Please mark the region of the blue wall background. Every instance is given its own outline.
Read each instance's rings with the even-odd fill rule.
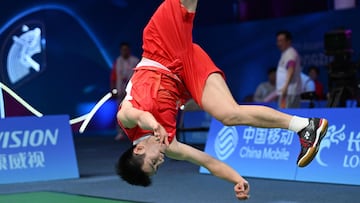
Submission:
[[[331,11],[299,16],[243,23],[238,24],[203,27],[195,29],[195,40],[204,47],[219,67],[225,71],[227,77],[227,81],[236,99],[240,102],[246,96],[254,92],[258,83],[266,79],[266,71],[271,66],[276,66],[280,57],[280,53],[276,46],[276,32],[282,29],[286,29],[292,32],[293,36],[293,45],[298,51],[302,58],[304,70],[313,65],[320,67],[321,75],[321,80],[324,84],[326,89],[327,79],[327,65],[332,59],[324,55],[323,37],[326,32],[341,27],[347,28],[352,30],[354,55],[354,60],[359,60],[360,42],[360,26],[356,19],[360,19],[360,14],[359,9],[343,11]]]
[[[8,41],[12,41],[10,35],[14,29],[29,21],[39,22],[45,28],[46,48],[46,60],[44,64],[46,70],[29,80],[16,85],[10,85],[18,94],[36,108],[45,113],[52,114],[67,113],[74,117],[79,113],[76,109],[78,103],[95,101],[101,98],[109,89],[109,75],[112,62],[118,53],[118,44],[122,41],[129,41],[133,46],[134,54],[140,55],[141,43],[141,31],[155,7],[151,6],[154,2],[150,4],[143,3],[143,9],[133,10],[126,9],[131,6],[135,8],[137,1],[128,2],[135,5],[117,5],[110,1],[85,1],[75,3],[71,1],[58,1],[54,4],[46,1],[19,1],[13,2],[9,1],[0,3],[7,6],[1,6],[0,33],[0,38],[2,42],[2,50],[6,50]],[[3,70],[1,81],[9,85]],[[7,53],[3,51],[1,61],[5,62]]]
[[[1,74],[0,79],[34,107],[45,114],[69,114],[71,119],[89,111],[96,101],[109,91],[109,75],[112,62],[118,54],[118,44],[122,41],[128,41],[132,46],[133,52],[136,56],[141,56],[141,37],[143,28],[161,0],[150,1],[136,0],[127,1],[123,0],[97,0],[81,1],[59,0],[54,1],[40,0],[23,0],[15,1],[5,0],[0,3],[0,40]],[[359,9],[343,11],[332,11],[285,18],[239,23],[239,18],[236,8],[234,11],[234,1],[224,1],[222,7],[212,1],[207,3],[200,1],[197,17],[195,23],[194,40],[205,48],[218,66],[225,71],[228,83],[236,99],[240,102],[245,96],[254,92],[257,84],[266,79],[266,71],[268,67],[276,65],[280,55],[275,45],[275,33],[280,29],[288,29],[293,32],[295,46],[306,60],[304,66],[315,65],[322,67],[321,79],[326,84],[327,79],[325,66],[329,59],[323,55],[322,37],[324,33],[338,26],[344,26],[353,30],[353,44],[355,51],[360,50],[359,39],[359,26],[356,21],[359,17]],[[15,29],[28,22],[36,22],[45,28],[45,56],[42,65],[45,69],[39,73],[33,72],[34,76],[17,84],[10,84],[6,74],[5,63],[11,37]],[[113,102],[99,120],[113,121],[115,108]]]

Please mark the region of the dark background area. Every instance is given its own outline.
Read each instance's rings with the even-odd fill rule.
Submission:
[[[0,6],[0,79],[29,103],[44,114],[69,114],[71,118],[87,113],[100,98],[109,91],[109,75],[112,62],[118,54],[118,44],[123,41],[127,41],[131,44],[134,55],[140,57],[142,30],[150,17],[162,0],[16,0],[1,0]],[[286,28],[293,32],[295,45],[307,59],[306,66],[317,63],[321,68],[321,78],[325,85],[327,81],[326,62],[322,58],[323,49],[321,45],[324,32],[340,26],[350,27],[353,31],[354,47],[360,48],[359,8],[342,11],[334,11],[332,1],[286,0],[200,0],[195,23],[194,40],[205,48],[218,66],[222,68],[227,76],[227,81],[235,97],[239,101],[255,90],[257,84],[266,79],[266,70],[277,63],[281,54],[276,48],[274,34],[277,30]],[[133,187],[120,180],[114,173],[114,164],[121,153],[131,145],[127,139],[116,143],[112,137],[86,136],[74,136],[75,144],[81,179],[0,185],[0,194],[37,191],[51,191],[118,199],[128,199],[136,201],[157,202],[239,202],[234,198],[233,185],[212,176],[200,174],[197,166],[187,163],[171,160],[160,169],[159,174],[154,177],[154,184],[151,188]],[[359,198],[359,186],[271,180],[254,178],[248,178],[252,188],[251,198],[248,202],[260,203],[311,202],[357,202]],[[4,65],[12,30],[30,21],[38,23],[45,27],[45,59],[42,64],[45,69],[39,74],[13,85],[9,84]],[[116,105],[113,101],[102,108],[89,125],[94,129],[105,129],[114,128]],[[16,107],[16,115],[26,114]],[[354,58],[358,60],[359,52],[356,48]],[[15,106],[5,106],[13,111]],[[284,170],[279,167],[272,170]],[[196,148],[203,149],[203,145]],[[194,117],[197,122],[201,120]]]
[[[45,0],[23,0],[15,1],[5,0],[0,2],[0,46],[0,52],[2,63],[0,79],[30,104],[44,114],[69,114],[71,118],[87,113],[96,102],[109,91],[109,77],[111,64],[118,54],[118,46],[121,41],[128,41],[132,46],[133,55],[141,57],[141,44],[142,30],[154,11],[163,0],[96,0],[82,1],[60,0],[53,1]],[[334,13],[332,1],[321,1],[299,0],[294,1],[278,0],[225,0],[223,1],[199,1],[194,33],[194,40],[204,47],[219,67],[224,70],[227,76],[227,80],[236,99],[241,102],[244,97],[254,91],[258,83],[266,79],[266,74],[256,74],[259,70],[265,72],[271,66],[275,66],[280,55],[275,45],[274,32],[279,29],[288,28],[294,32],[295,38],[302,40],[303,31],[309,36],[315,34],[309,30],[297,31],[297,25],[292,25],[292,19],[302,23],[309,22],[316,29],[317,14],[326,15]],[[30,21],[41,24],[45,29],[44,36],[46,40],[45,51],[46,55],[43,63],[44,71],[14,85],[9,84],[4,66],[12,33],[16,27],[20,27]],[[272,59],[258,64],[242,63],[243,58],[251,58],[254,63],[262,59],[258,59],[262,54]],[[116,107],[110,106],[107,112],[113,112],[108,120],[112,121]],[[253,46],[243,43],[244,39],[258,43]],[[324,28],[317,33],[316,40],[321,40]],[[335,26],[341,23],[334,24],[330,21],[326,28]],[[326,71],[324,70],[321,77],[326,82]],[[280,26],[273,26],[271,22],[281,22]],[[266,45],[265,49],[259,45]],[[313,17],[304,17],[311,14]],[[268,28],[262,29],[265,24]],[[252,56],[243,56],[248,53]],[[262,49],[267,52],[261,53]],[[301,21],[303,17],[307,20]],[[264,33],[267,38],[265,42]],[[240,37],[243,41],[236,39]]]

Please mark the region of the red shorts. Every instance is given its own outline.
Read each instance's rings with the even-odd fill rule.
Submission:
[[[160,63],[169,69],[181,79],[194,100],[201,106],[202,105],[201,100],[204,87],[208,76],[212,73],[219,73],[224,77],[223,73],[213,62],[201,47],[192,42],[192,32],[195,13],[188,12],[181,4],[180,0],[165,0],[156,11],[145,28],[143,35],[143,57],[145,57]]]

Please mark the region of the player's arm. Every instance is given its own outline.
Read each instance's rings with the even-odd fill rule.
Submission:
[[[207,168],[213,175],[226,180],[230,182],[235,184],[234,188],[237,198],[242,199],[249,199],[249,187],[248,182],[241,176],[232,168],[228,165],[218,160],[203,152],[188,145],[178,142],[174,138],[174,140],[166,151],[166,155],[171,158],[179,160],[185,160],[200,166]]]
[[[153,115],[149,112],[141,110],[138,109],[133,107],[131,103],[128,101],[124,100],[120,109],[117,114],[117,118],[120,123],[126,128],[132,128],[136,126],[138,126],[143,129],[145,130],[149,130],[153,131],[155,136],[159,136],[161,142],[164,141],[165,145],[169,145],[167,137],[168,135],[164,128],[157,121]]]

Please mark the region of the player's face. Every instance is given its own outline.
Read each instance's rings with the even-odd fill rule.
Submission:
[[[286,40],[286,36],[283,34],[281,34],[277,36],[277,45],[280,51],[284,51],[290,46],[290,42],[287,38]]]
[[[150,176],[154,175],[156,172],[158,168],[164,161],[165,157],[165,153],[166,145],[164,144],[159,142],[156,138],[152,136],[149,141],[146,147],[145,152],[145,156],[144,160],[143,171],[147,173]]]

